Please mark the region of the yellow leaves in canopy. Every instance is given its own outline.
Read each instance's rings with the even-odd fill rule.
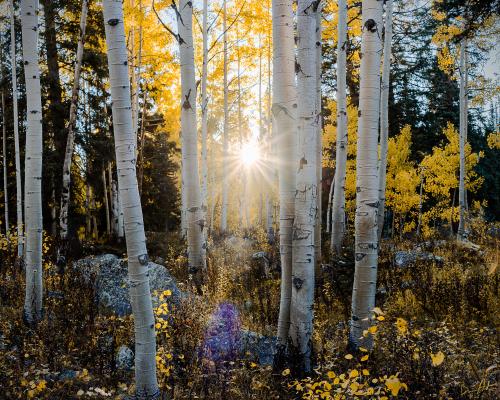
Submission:
[[[487,140],[487,141],[489,148],[494,149],[500,149],[500,132],[495,132],[488,135]]]
[[[435,354],[432,353],[430,354],[432,363],[433,366],[436,367],[442,364],[445,358],[445,354],[440,351]]]

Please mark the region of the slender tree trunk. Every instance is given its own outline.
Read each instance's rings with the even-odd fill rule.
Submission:
[[[11,0],[10,3],[11,10],[10,19],[10,25],[11,41],[10,46],[11,58],[12,80],[13,106],[13,115],[15,154],[16,182],[16,202],[17,228],[18,244],[17,249],[18,259],[22,259],[24,250],[24,238],[23,215],[22,179],[20,153],[19,133],[18,110],[17,72],[16,50],[15,29],[15,12],[13,0]]]
[[[381,102],[380,125],[380,156],[378,176],[379,199],[378,210],[378,241],[380,242],[384,225],[385,207],[386,177],[387,161],[389,124],[388,115],[388,109],[390,82],[391,49],[392,35],[393,0],[386,1],[385,30],[383,53],[383,67],[381,87]]]
[[[143,93],[143,106],[141,118],[141,123],[139,137],[140,138],[139,145],[139,152],[138,157],[139,161],[139,165],[138,182],[140,195],[142,195],[143,180],[144,170],[144,158],[145,136],[145,130],[146,108],[146,104],[147,98],[145,90]]]
[[[335,180],[333,179],[331,180],[328,198],[328,203],[326,219],[326,233],[330,233],[331,231],[331,222],[332,206],[333,194],[334,184]]]
[[[109,236],[111,231],[110,214],[110,208],[108,200],[108,194],[106,178],[106,172],[104,168],[102,170],[103,191],[104,196],[104,200],[106,215],[106,232],[109,238]]]
[[[119,236],[119,216],[118,197],[118,193],[116,181],[112,179],[112,176],[110,172],[109,177],[111,183],[112,199],[112,200],[113,230],[114,235],[117,237]]]
[[[322,217],[322,89],[321,87],[322,81],[321,77],[322,67],[322,4],[320,0],[318,7],[316,18],[316,53],[315,57],[316,67],[316,107],[318,111],[317,117],[318,121],[316,140],[316,157],[318,194],[317,199],[317,213],[315,231],[315,255],[317,264],[321,262],[321,250],[322,241],[321,237]]]
[[[223,164],[222,173],[223,177],[222,190],[222,201],[221,224],[221,231],[223,232],[227,231],[228,226],[227,222],[228,216],[228,186],[229,182],[228,177],[228,136],[229,132],[228,109],[228,81],[227,77],[228,73],[228,54],[227,31],[227,1],[223,0],[223,55],[224,59],[223,64],[223,70],[224,110],[223,135]]]
[[[273,48],[273,98],[272,113],[277,134],[277,151],[279,179],[280,221],[279,235],[280,239],[281,275],[281,285],[280,304],[277,335],[278,339],[278,346],[274,365],[279,369],[284,359],[290,325],[290,308],[292,292],[292,231],[295,212],[295,189],[297,149],[297,131],[296,120],[297,94],[295,80],[295,58],[294,25],[293,0],[272,0]]]
[[[336,162],[334,180],[335,183],[332,206],[331,235],[331,251],[340,254],[342,245],[346,230],[345,215],[345,196],[346,168],[348,144],[347,113],[346,78],[346,57],[347,35],[347,5],[346,0],[338,0],[338,31],[337,54],[337,127],[336,150]]]
[[[2,113],[3,139],[2,143],[3,175],[4,202],[5,228],[7,240],[9,240],[10,233],[9,224],[9,217],[8,194],[8,185],[7,176],[8,178],[7,169],[7,149],[6,142],[7,138],[6,131],[5,102],[4,91],[2,88],[1,93]]]
[[[183,169],[185,168],[184,176],[186,187],[187,221],[188,254],[189,272],[193,274],[196,285],[200,291],[203,278],[203,274],[206,268],[204,235],[205,224],[200,193],[200,186],[198,170],[196,98],[196,89],[192,24],[192,2],[188,0],[179,0],[179,10],[176,9],[178,30],[178,37],[180,53],[181,77],[181,124]]]
[[[298,153],[299,161],[295,168],[297,175],[295,201],[295,218],[293,226],[293,254],[292,295],[290,317],[290,335],[293,359],[297,362],[296,366],[299,371],[307,373],[312,369],[311,361],[312,345],[313,314],[315,258],[315,240],[314,236],[317,214],[317,198],[318,194],[317,175],[317,142],[318,118],[316,86],[316,44],[317,2],[312,0],[299,0],[297,8],[297,50],[298,136]]]
[[[41,186],[43,141],[42,136],[42,115],[40,75],[38,60],[38,0],[21,0],[22,38],[27,109],[25,177],[26,232],[26,293],[24,307],[24,320],[29,324],[35,324],[42,319],[42,303],[43,291],[42,268],[42,232],[43,228]]]
[[[271,71],[272,59],[271,37],[272,33],[270,29],[268,37],[267,65],[268,69],[267,74],[268,81],[267,84],[268,88],[267,107],[267,136],[266,145],[268,160],[271,159],[270,166],[273,185],[266,191],[266,223],[268,242],[273,244],[275,239],[274,224],[275,217],[274,212],[275,194],[275,187],[279,187],[278,174],[274,156],[273,139],[275,135],[276,126],[272,123],[272,88],[271,83],[272,75]],[[268,8],[271,10],[270,2],[268,1]]]
[[[417,237],[419,237],[422,223],[423,205],[423,187],[424,177],[422,172],[421,175],[420,180],[419,199],[419,206],[418,223],[416,233]]]
[[[203,56],[203,60],[201,82],[201,117],[202,115],[201,127],[201,195],[203,218],[206,221],[208,206],[208,175],[207,152],[208,120],[208,102],[207,89],[208,67],[208,0],[203,0],[203,20],[202,24]],[[207,230],[205,230],[205,235],[207,235]]]
[[[68,214],[70,199],[71,169],[74,146],[78,100],[80,85],[80,79],[84,47],[85,36],[88,8],[88,0],[83,0],[80,19],[80,31],[77,49],[74,71],[74,77],[68,126],[68,133],[65,152],[63,170],[59,220],[61,245],[58,258],[62,261],[61,257],[65,257],[66,245],[68,230]]]
[[[134,128],[132,122],[130,86],[127,73],[127,54],[125,38],[122,0],[103,0],[103,7],[111,91],[116,157],[121,202],[123,206],[125,223],[131,303],[134,317],[135,333],[135,363],[136,397],[140,399],[157,399],[160,395],[156,377],[156,351],[155,326],[148,275],[148,258],[141,205],[136,175],[134,137]]]
[[[461,41],[460,52],[460,115],[459,138],[460,165],[459,172],[459,225],[457,239],[464,242],[467,238],[467,229],[465,220],[467,211],[466,208],[465,183],[466,170],[465,159],[465,150],[467,131],[467,88],[465,82],[466,82],[467,70],[466,59],[467,43],[465,39]]]
[[[378,254],[377,222],[378,218],[378,182],[377,178],[378,146],[378,125],[380,102],[380,68],[382,44],[381,40],[382,24],[382,2],[375,0],[362,0],[362,30],[360,84],[359,117],[357,149],[356,182],[355,255],[355,271],[352,298],[352,305],[351,328],[349,340],[351,346],[357,348],[361,346],[370,349],[373,345],[373,339],[370,334],[363,337],[363,333],[371,324],[375,302]]]

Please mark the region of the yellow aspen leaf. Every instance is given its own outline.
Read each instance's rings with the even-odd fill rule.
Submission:
[[[380,315],[376,318],[378,321],[384,321],[385,319],[385,317]]]
[[[365,355],[359,360],[363,361],[367,361],[369,357],[369,355]]]
[[[379,307],[375,307],[373,310],[373,311],[376,315],[380,315],[378,316],[384,315],[384,313]]]
[[[372,326],[368,328],[369,333],[374,334],[377,332],[378,327],[376,326]]]
[[[443,363],[445,356],[440,350],[439,352],[435,354],[431,353],[430,356],[431,356],[432,364],[435,367],[440,365]]]
[[[355,378],[359,376],[359,374],[358,370],[355,369],[353,370],[349,373],[349,378]]]
[[[367,369],[363,369],[362,372],[362,373],[364,376],[368,376],[369,375],[369,371]]]
[[[282,376],[286,376],[290,374],[290,369],[286,369],[282,372]]]
[[[354,357],[350,354],[346,354],[348,355],[345,355],[345,359],[350,360]]]
[[[328,378],[332,379],[335,378],[336,374],[332,371],[328,371],[327,374]]]

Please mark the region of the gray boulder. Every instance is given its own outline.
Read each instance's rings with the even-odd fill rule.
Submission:
[[[394,261],[396,266],[402,268],[408,267],[418,261],[434,262],[437,264],[441,264],[445,261],[442,257],[434,255],[434,254],[426,252],[412,251],[397,251],[395,254]]]
[[[129,298],[129,284],[127,266],[127,261],[110,254],[90,257],[77,261],[73,264],[73,268],[80,271],[84,280],[94,285],[95,289],[96,301],[99,312],[104,315],[108,315],[113,314],[119,316],[125,316],[131,314],[132,310]],[[149,261],[148,266],[150,287],[153,297],[153,306],[157,307],[159,303],[158,297],[155,293],[161,294],[163,291],[170,290],[171,296],[166,298],[170,303],[178,304],[183,296],[177,285],[175,280],[170,274],[164,266]]]
[[[116,365],[117,369],[122,370],[132,370],[134,365],[134,352],[128,347],[124,345],[123,345],[119,347],[119,348],[116,355]]]
[[[244,358],[248,357],[257,361],[261,365],[267,366],[273,364],[274,355],[276,351],[277,338],[275,337],[264,336],[254,332],[245,330],[241,330],[240,347],[241,356]]]

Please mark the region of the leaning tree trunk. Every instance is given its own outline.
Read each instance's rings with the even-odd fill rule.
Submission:
[[[318,125],[318,111],[316,107],[316,36],[315,32],[316,26],[317,0],[299,0],[297,8],[297,70],[298,116],[297,120],[298,128],[298,162],[294,168],[297,172],[296,181],[295,206],[295,218],[293,226],[293,249],[292,294],[290,316],[290,323],[291,355],[296,363],[295,367],[299,371],[307,373],[311,371],[314,287],[315,257],[315,243],[314,234],[316,221],[318,188],[317,181],[317,147],[316,140]]]
[[[106,232],[109,238],[111,230],[110,215],[110,208],[108,198],[107,182],[106,177],[106,172],[104,167],[103,166],[102,173],[103,189],[106,218]]]
[[[337,254],[340,254],[346,228],[345,219],[345,191],[347,152],[348,143],[346,81],[346,57],[347,35],[347,5],[346,0],[338,0],[338,30],[337,53],[337,126],[336,149],[336,158],[335,173],[333,182],[335,182],[331,213],[331,250]]]
[[[292,290],[292,233],[295,211],[295,161],[297,157],[296,109],[297,105],[297,95],[295,81],[295,55],[293,9],[293,0],[272,0],[273,47],[273,57],[272,114],[277,135],[277,162],[279,178],[279,197],[280,205],[279,228],[281,271],[281,289],[277,336],[278,340],[277,354],[275,358],[275,367],[281,368],[288,338],[290,325],[290,309]]]
[[[328,199],[327,213],[326,218],[326,233],[330,233],[331,231],[331,214],[333,195],[334,184],[334,180],[333,178],[330,184]]]
[[[16,203],[17,225],[17,232],[18,240],[17,253],[18,259],[22,259],[23,255],[24,247],[23,212],[21,164],[20,157],[19,131],[18,112],[17,72],[16,52],[14,4],[12,0],[11,0],[10,5],[11,9],[10,20],[10,25],[11,41],[10,46],[11,56],[13,108],[14,141],[15,145],[15,157],[16,179]]]
[[[58,254],[59,262],[65,262],[67,246],[68,224],[68,214],[70,199],[71,169],[74,145],[79,89],[80,89],[80,77],[82,64],[88,8],[88,0],[83,0],[80,19],[80,31],[77,49],[74,73],[70,111],[68,126],[68,133],[63,167],[62,186],[59,221],[60,229],[60,238],[61,242]]]
[[[130,297],[134,317],[135,333],[135,363],[136,395],[137,399],[156,399],[160,395],[156,377],[156,354],[155,323],[152,305],[148,275],[148,259],[142,211],[136,175],[134,130],[132,122],[130,84],[128,77],[127,54],[122,4],[122,0],[103,0],[103,7],[112,103],[112,107],[116,157],[118,176],[119,196],[123,205],[128,259]]]
[[[206,221],[208,206],[208,174],[207,151],[208,121],[208,102],[207,89],[208,67],[208,0],[203,0],[203,14],[202,31],[203,39],[203,60],[201,82],[201,115],[202,119],[201,124],[201,196],[203,219]],[[207,235],[207,230],[205,230],[205,235]]]
[[[465,160],[465,150],[467,131],[467,88],[465,83],[467,74],[466,53],[467,41],[463,39],[460,48],[460,103],[459,150],[460,164],[459,171],[459,225],[457,239],[463,241],[467,239],[466,224],[465,220],[467,211],[466,207],[465,184],[466,169]]]
[[[21,0],[22,39],[27,109],[25,164],[25,191],[26,225],[26,291],[23,317],[27,324],[35,324],[42,319],[42,301],[43,291],[42,268],[42,234],[43,228],[41,191],[43,142],[42,137],[42,115],[40,75],[38,60],[38,0]]]
[[[384,225],[385,203],[386,181],[387,156],[388,148],[388,132],[389,128],[388,111],[388,107],[390,83],[391,44],[392,40],[392,26],[393,0],[388,0],[386,4],[385,27],[385,32],[383,54],[383,69],[382,74],[380,126],[380,158],[378,174],[379,193],[378,216],[378,241],[380,242]]]
[[[352,298],[352,311],[349,343],[355,348],[362,346],[366,348],[371,348],[373,344],[373,339],[370,334],[364,336],[363,333],[371,324],[375,300],[378,256],[377,236],[378,204],[378,182],[377,178],[378,146],[378,125],[380,102],[380,68],[382,44],[381,40],[382,24],[382,2],[375,0],[362,0],[362,28],[360,84],[358,139],[357,142],[356,189],[355,248],[355,271]]]
[[[1,92],[2,116],[3,135],[2,148],[3,172],[3,179],[4,201],[5,231],[6,235],[8,241],[10,234],[9,227],[9,215],[8,198],[7,165],[7,161],[6,148],[7,150],[6,141],[6,128],[5,105],[5,100],[3,88]]]
[[[224,102],[223,143],[223,151],[222,186],[222,200],[221,223],[221,231],[223,232],[227,231],[228,207],[229,207],[228,200],[228,186],[229,182],[228,177],[228,139],[229,129],[228,112],[229,114],[228,105],[228,79],[227,75],[228,63],[227,23],[227,7],[226,0],[224,0],[223,3],[223,83],[224,97],[223,104]]]
[[[188,253],[189,273],[193,275],[195,283],[200,290],[201,288],[203,273],[206,268],[204,234],[205,223],[203,217],[198,169],[196,95],[196,86],[194,60],[193,35],[192,29],[193,7],[191,0],[180,0],[178,11],[176,8],[177,18],[179,50],[180,54],[181,76],[181,106],[182,166],[185,170],[184,179],[186,190],[187,220],[187,233]]]

